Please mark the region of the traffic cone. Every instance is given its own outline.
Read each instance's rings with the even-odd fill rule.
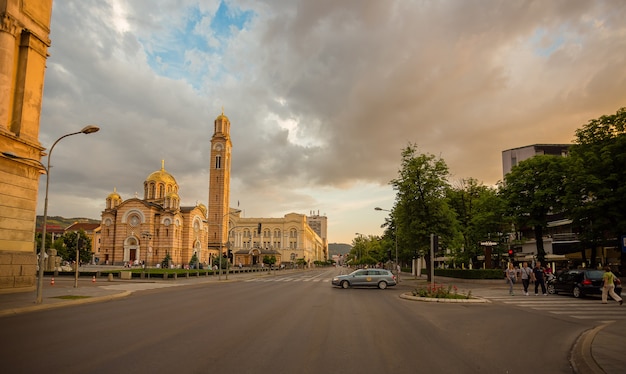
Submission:
[[[95,283],[96,281],[96,279],[94,275],[92,278],[92,283]]]
[[[55,283],[54,278],[53,276],[51,279],[51,283],[50,283],[53,287]]]

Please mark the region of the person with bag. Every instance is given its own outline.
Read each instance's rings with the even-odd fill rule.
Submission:
[[[604,267],[605,272],[603,276],[602,301],[603,305],[608,303],[607,293],[609,295],[621,305],[622,305],[623,301],[621,297],[615,293],[614,288],[615,290],[615,275],[611,271],[610,267],[608,266]]]
[[[529,296],[528,289],[532,275],[532,269],[528,267],[528,263],[527,262],[523,262],[523,266],[521,269],[521,278],[523,286],[524,291],[524,295]]]
[[[508,267],[506,271],[507,282],[509,285],[509,295],[514,296],[513,290],[513,286],[516,282],[517,276],[517,271],[514,266],[512,262],[509,262]]]

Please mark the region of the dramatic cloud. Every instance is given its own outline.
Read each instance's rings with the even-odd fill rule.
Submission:
[[[329,241],[350,242],[355,232],[380,234],[385,214],[372,210],[376,206],[392,208],[395,195],[388,182],[397,175],[401,150],[410,142],[418,144],[423,152],[441,156],[448,164],[455,179],[473,177],[490,185],[502,179],[501,150],[530,144],[572,142],[575,130],[591,119],[626,106],[626,4],[616,1],[565,0],[561,1],[263,1],[67,0],[54,2],[41,129],[42,145],[49,146],[57,138],[93,122],[101,127],[100,133],[67,138],[53,150],[49,214],[99,218],[107,195],[115,188],[125,198],[143,194],[143,181],[165,161],[165,168],[178,180],[183,206],[207,201],[209,144],[215,118],[223,111],[230,118],[233,149],[231,205],[243,208],[247,216],[278,217],[290,212],[307,213],[314,211],[329,216]]]

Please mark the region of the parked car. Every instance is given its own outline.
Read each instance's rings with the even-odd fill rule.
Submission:
[[[349,274],[336,276],[332,280],[332,285],[341,287],[345,289],[351,287],[359,286],[372,287],[377,287],[381,289],[385,289],[389,286],[394,286],[397,284],[395,275],[393,275],[390,271],[382,269],[359,269]]]
[[[565,293],[571,294],[577,298],[587,295],[602,295],[603,278],[604,271],[600,270],[584,269],[577,269],[563,272],[547,284],[547,289],[550,294]],[[616,277],[615,286],[615,293],[621,295],[622,288],[620,280]]]

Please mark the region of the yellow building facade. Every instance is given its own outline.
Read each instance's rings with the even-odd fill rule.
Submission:
[[[281,218],[243,218],[236,214],[231,218],[231,228],[229,232],[229,247],[233,255],[233,265],[252,266],[260,266],[265,256],[275,256],[277,266],[283,265],[289,267],[295,265],[298,260],[302,260],[308,267],[316,261],[325,261],[327,257],[327,247],[324,241],[311,227],[308,223],[306,215],[294,213],[290,213]]]
[[[34,246],[35,224],[39,178],[45,170],[40,162],[44,149],[39,142],[40,117],[46,61],[48,54],[52,0],[0,0],[0,220],[0,293],[30,291],[35,290],[37,262],[37,251]],[[20,158],[9,157],[9,154]]]

